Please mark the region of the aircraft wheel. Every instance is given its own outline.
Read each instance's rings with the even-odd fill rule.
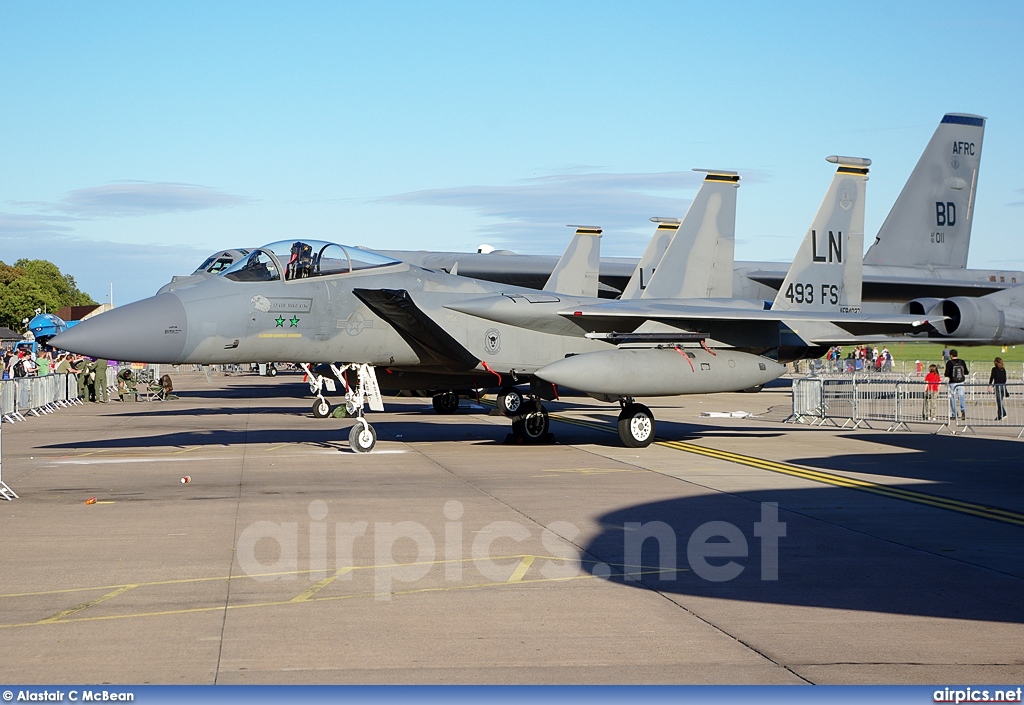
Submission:
[[[523,404],[523,398],[519,391],[512,387],[507,387],[502,389],[497,398],[497,403],[498,407],[505,416],[513,418],[517,416]]]
[[[745,393],[758,393],[764,388],[764,384],[760,384],[741,390],[741,391]]]
[[[361,422],[357,422],[350,430],[349,438],[350,446],[354,452],[361,453],[368,453],[374,448],[376,441],[376,433],[372,426],[368,424],[365,425]]]
[[[532,409],[523,412],[516,416],[512,424],[514,434],[522,439],[527,443],[538,443],[544,440],[548,434],[549,428],[549,416],[545,407],[539,402],[535,402]]]
[[[645,405],[633,403],[626,406],[619,415],[617,427],[619,438],[624,446],[634,448],[640,448],[649,446],[655,438],[655,420],[649,409]]]
[[[312,404],[312,413],[315,418],[327,418],[331,412],[331,405],[326,399],[320,398]]]
[[[269,377],[275,377],[278,373],[276,367],[272,364],[267,364],[267,370],[266,375]]]
[[[459,406],[459,397],[454,391],[448,391],[434,395],[432,400],[434,409],[437,413],[445,415],[456,413]]]

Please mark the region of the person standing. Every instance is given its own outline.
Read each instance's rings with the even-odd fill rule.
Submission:
[[[95,363],[95,377],[94,381],[95,387],[95,400],[99,403],[108,403],[108,384],[107,380],[108,362],[106,359],[98,359]]]
[[[1004,401],[1007,393],[1006,386],[1007,376],[1003,361],[1001,357],[995,357],[993,366],[990,374],[989,387],[994,391],[995,395],[997,410],[997,415],[995,420],[999,421],[1006,417],[1006,414]]]
[[[53,362],[48,351],[43,351],[36,357],[37,371],[37,376],[46,376],[52,373]]]
[[[923,414],[925,420],[936,420],[937,416],[938,398],[939,388],[941,381],[937,364],[930,365],[928,374],[924,378],[926,383]]]
[[[957,350],[953,349],[949,351],[949,359],[945,367],[945,377],[948,383],[950,406],[950,418],[956,418],[957,399],[959,403],[960,413],[959,419],[966,420],[965,401],[965,390],[964,386],[969,372],[966,362],[959,359]]]
[[[87,370],[83,356],[75,354],[70,354],[69,373],[74,374],[77,388],[77,398],[84,400],[87,398]]]

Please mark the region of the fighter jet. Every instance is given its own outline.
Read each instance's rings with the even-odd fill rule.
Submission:
[[[830,191],[816,220],[832,230],[808,231],[813,244],[794,265],[794,307],[799,309],[825,298],[831,309],[775,311],[727,304],[690,306],[675,300],[650,299],[626,314],[597,310],[603,300],[507,286],[424,269],[367,250],[318,241],[282,241],[256,249],[220,275],[107,312],[53,339],[54,346],[88,355],[143,362],[209,364],[266,361],[335,360],[339,376],[349,375],[346,406],[356,420],[348,437],[353,450],[366,453],[375,446],[376,434],[363,412],[384,409],[376,368],[417,389],[425,376],[450,382],[452,387],[530,383],[530,396],[512,422],[515,435],[530,443],[547,438],[549,418],[542,401],[556,398],[562,363],[569,363],[571,376],[612,377],[617,383],[611,392],[579,386],[620,404],[619,435],[623,443],[634,448],[649,445],[656,434],[653,414],[633,397],[741,390],[771,381],[785,371],[778,361],[750,351],[772,352],[784,360],[794,323],[839,325],[843,331],[906,329],[922,323],[910,316],[890,315],[873,316],[837,310],[845,249],[852,234],[851,205],[862,202],[866,169],[840,163],[844,179]],[[829,279],[818,279],[812,263],[829,267]],[[713,337],[733,346],[713,350],[706,341]],[[654,277],[672,277],[667,267],[661,267]],[[820,343],[814,339],[802,341],[802,350]]]

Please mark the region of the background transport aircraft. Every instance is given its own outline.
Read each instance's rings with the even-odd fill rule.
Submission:
[[[54,346],[94,356],[145,362],[214,364],[263,361],[336,360],[335,373],[356,372],[346,394],[348,411],[358,416],[348,438],[355,451],[370,451],[377,437],[362,414],[364,405],[383,410],[376,368],[414,381],[404,388],[423,388],[422,378],[462,381],[453,387],[482,386],[472,381],[493,376],[495,386],[529,382],[530,397],[513,421],[513,431],[527,443],[547,438],[549,416],[541,401],[555,399],[560,381],[622,406],[617,427],[623,444],[641,448],[654,440],[655,422],[650,410],[633,397],[735,391],[766,383],[785,371],[778,362],[751,351],[783,352],[823,344],[820,338],[800,339],[793,325],[825,326],[842,334],[912,329],[921,322],[908,315],[858,313],[851,300],[860,290],[848,281],[849,251],[860,252],[866,162],[836,159],[840,167],[789,276],[803,285],[800,295],[770,311],[757,302],[641,298],[610,303],[635,307],[629,311],[603,309],[610,304],[599,298],[523,289],[427,270],[365,250],[320,242],[281,242],[259,248],[219,275],[110,311],[53,339]],[[712,172],[711,196],[695,221],[702,245],[734,227],[735,176],[726,181]],[[662,265],[649,284],[657,290],[660,281],[677,279],[680,273]],[[593,387],[594,380],[613,378],[613,389]],[[713,338],[731,346],[712,350],[705,341]]]

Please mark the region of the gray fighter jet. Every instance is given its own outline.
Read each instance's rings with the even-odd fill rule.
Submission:
[[[734,391],[761,385],[783,374],[781,362],[828,342],[829,335],[913,329],[924,322],[907,315],[857,313],[846,294],[860,289],[849,282],[847,252],[858,250],[863,233],[863,196],[867,170],[861,160],[841,160],[837,175],[789,275],[793,282],[788,303],[767,311],[762,302],[642,298],[613,304],[628,308],[604,309],[604,299],[520,288],[427,270],[363,249],[316,241],[282,241],[255,250],[219,275],[108,312],[53,338],[52,345],[92,356],[144,362],[209,364],[260,361],[333,360],[336,377],[347,380],[346,407],[357,418],[348,437],[354,451],[371,451],[377,438],[362,409],[383,410],[380,388],[402,389],[480,387],[529,382],[531,392],[512,422],[515,435],[530,443],[548,437],[548,414],[541,401],[555,399],[559,383],[620,404],[619,437],[626,446],[644,447],[654,439],[655,421],[649,409],[633,397]],[[732,210],[718,193],[719,207],[703,212],[700,232],[725,233]],[[649,286],[673,277],[670,266],[660,266]],[[793,327],[807,326],[816,333],[803,339]],[[726,183],[726,194],[738,185],[735,174]],[[721,341],[715,350],[707,341]]]

